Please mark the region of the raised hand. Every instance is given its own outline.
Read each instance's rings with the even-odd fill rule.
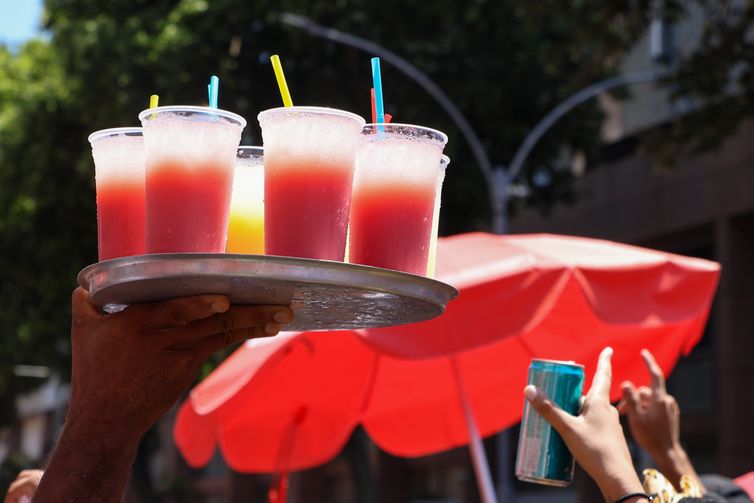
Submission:
[[[665,379],[661,369],[650,352],[645,349],[640,353],[651,376],[651,386],[638,388],[630,381],[622,382],[623,399],[618,407],[620,412],[627,415],[629,428],[636,442],[651,455],[660,470],[676,488],[680,490],[680,477],[685,474],[695,479],[702,485],[680,442],[680,410],[675,399],[667,393]]]
[[[581,413],[577,416],[572,416],[552,402],[540,391],[530,384],[525,389],[525,395],[536,411],[544,417],[562,437],[576,460],[597,483],[606,501],[611,502],[627,494],[644,492],[634,468],[619,419],[618,411],[610,404],[609,395],[612,377],[611,360],[613,352],[612,348],[605,348],[601,353],[591,387],[585,398]],[[638,497],[626,501],[647,501],[643,498]]]

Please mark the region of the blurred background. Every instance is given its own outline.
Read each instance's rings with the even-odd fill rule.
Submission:
[[[472,231],[549,232],[605,238],[720,261],[724,273],[705,335],[693,353],[679,363],[668,383],[682,410],[682,440],[699,471],[736,476],[754,468],[754,364],[754,122],[754,2],[743,0],[436,0],[432,2],[344,0],[323,1],[161,0],[0,0],[0,492],[21,468],[42,466],[65,416],[68,389],[70,296],[78,271],[97,258],[93,164],[86,135],[101,128],[138,124],[137,116],[156,92],[162,104],[206,104],[206,82],[212,73],[221,78],[220,107],[242,114],[249,122],[242,144],[262,144],[256,114],[281,104],[268,56],[280,53],[295,104],[338,107],[369,118],[370,56],[381,55],[386,110],[398,122],[426,125],[446,132],[451,139],[445,151],[452,159],[444,186],[441,235]],[[467,449],[424,458],[400,459],[379,451],[359,429],[333,463],[291,476],[291,502],[360,502],[463,503],[479,501]],[[134,470],[127,501],[264,501],[272,476],[230,472],[219,456],[203,471],[185,466],[171,441],[172,416],[168,416],[144,439]],[[599,497],[583,473],[569,490],[552,490],[515,482],[508,470],[515,455],[516,427],[484,440],[498,490],[511,502],[595,502]],[[204,368],[204,376],[224,357],[219,355]],[[637,451],[637,465],[646,466],[649,458]]]

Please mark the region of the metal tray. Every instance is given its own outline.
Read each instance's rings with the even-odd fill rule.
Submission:
[[[100,307],[158,301],[179,297],[203,294],[227,294],[232,303],[291,305],[296,318],[285,330],[326,330],[366,328],[392,326],[429,320],[443,313],[448,302],[458,296],[458,291],[450,285],[425,277],[379,268],[329,261],[272,256],[224,254],[178,253],[132,256],[100,262],[87,267],[78,274],[78,283],[92,294],[93,302]]]

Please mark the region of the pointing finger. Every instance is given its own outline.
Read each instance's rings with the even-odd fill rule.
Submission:
[[[613,348],[607,347],[600,352],[597,367],[588,396],[592,398],[609,402],[609,395],[612,378],[611,359],[613,352]]]
[[[666,392],[666,385],[664,376],[662,370],[651,353],[646,348],[641,351],[642,358],[643,358],[651,376],[652,385],[652,390],[659,395],[664,395]]]

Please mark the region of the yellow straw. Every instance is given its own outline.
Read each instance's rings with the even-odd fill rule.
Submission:
[[[289,107],[293,106],[293,104],[289,90],[286,81],[280,60],[279,55],[272,55],[270,58],[282,98],[284,106]]]
[[[149,107],[150,108],[154,108],[158,107],[159,100],[159,96],[155,94],[150,96]]]

